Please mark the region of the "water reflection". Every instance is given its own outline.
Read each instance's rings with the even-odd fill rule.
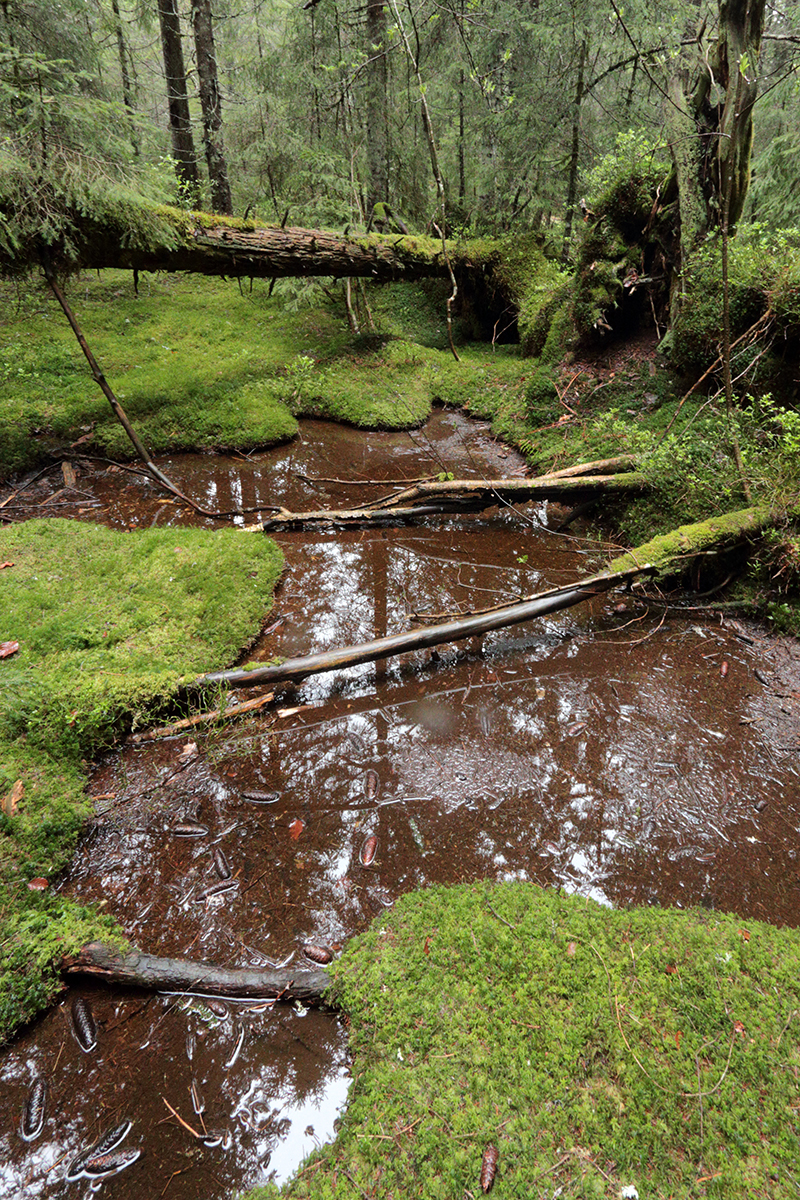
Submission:
[[[100,766],[93,782],[99,813],[77,854],[66,892],[108,904],[131,938],[150,952],[255,966],[299,957],[304,941],[339,946],[409,888],[483,878],[532,880],[612,904],[704,905],[778,923],[797,924],[800,902],[797,862],[800,792],[794,762],[777,761],[760,735],[754,675],[769,653],[754,630],[748,641],[718,619],[697,623],[602,597],[587,605],[464,643],[309,679],[247,722],[188,738],[123,751]],[[114,1181],[115,1196],[129,1186],[177,1200],[197,1194],[227,1195],[273,1173],[283,1179],[312,1144],[328,1136],[347,1084],[341,1031],[330,1016],[230,1010],[222,1017],[171,1000],[97,997],[101,1048],[89,1064],[74,1045],[60,1009],[18,1043],[2,1065],[18,1113],[36,1071],[52,1074],[54,1099],[43,1137],[29,1147],[9,1132],[3,1147],[9,1194],[40,1194],[47,1173],[121,1115],[132,1115],[147,1155]],[[247,656],[265,659],[327,649],[401,630],[420,612],[440,613],[507,601],[592,571],[605,558],[600,546],[547,533],[544,505],[395,530],[328,530],[280,535],[288,566],[277,603],[284,620]],[[308,476],[404,478],[443,468],[492,477],[510,468],[485,429],[441,413],[423,434],[363,434],[317,423],[297,444],[250,459],[216,463],[214,502],[297,507],[342,504],[350,493],[336,483],[308,483]],[[198,1144],[165,1108],[165,1099],[192,1125],[200,1119],[224,1139],[215,1150]],[[168,473],[195,495],[209,461],[175,460]],[[153,520],[155,500],[140,500],[106,519],[141,525]],[[224,894],[207,894],[221,880],[213,850],[222,850],[237,886]],[[203,837],[177,837],[174,826],[190,820],[207,828]],[[204,522],[172,505],[167,518]],[[376,838],[374,857],[363,854],[367,838]]]

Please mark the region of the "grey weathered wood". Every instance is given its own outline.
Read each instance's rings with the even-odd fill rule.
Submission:
[[[621,571],[587,578],[569,587],[549,591],[521,602],[494,610],[382,638],[366,643],[294,659],[256,669],[220,671],[201,676],[196,682],[201,685],[223,683],[233,688],[289,680],[300,680],[310,675],[384,658],[408,651],[463,639],[522,622],[541,615],[570,607],[648,571],[648,564],[643,564]]]
[[[324,993],[330,982],[323,968],[290,966],[279,970],[260,970],[248,968],[231,968],[192,960],[157,957],[134,950],[123,952],[99,942],[93,942],[83,946],[77,955],[62,960],[61,971],[66,976],[87,976],[110,983],[161,991],[244,998],[299,1000],[307,1004],[322,1005]]]

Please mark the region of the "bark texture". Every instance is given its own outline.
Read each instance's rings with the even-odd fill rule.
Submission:
[[[381,238],[377,236],[347,237],[331,232],[298,228],[259,227],[245,222],[215,224],[211,218],[175,212],[175,239],[154,246],[135,248],[126,245],[120,231],[84,224],[80,250],[81,266],[94,269],[117,267],[144,270],[184,271],[224,277],[285,278],[303,275],[370,278],[383,282],[449,275],[440,245],[427,238],[403,237]],[[470,269],[468,249],[460,258],[461,266]]]
[[[619,571],[578,581],[575,585],[546,592],[516,604],[356,645],[318,654],[286,660],[282,663],[252,670],[236,670],[217,672],[200,677],[196,682],[200,685],[221,683],[233,687],[304,679],[310,675],[377,660],[414,650],[460,640],[512,625],[578,604],[648,570],[647,565],[634,564],[627,572]]]
[[[162,991],[186,992],[203,995],[266,999],[300,1000],[307,1004],[323,1004],[322,996],[330,982],[323,968],[299,968],[289,967],[279,970],[234,969],[191,960],[156,957],[132,950],[125,953],[96,941],[85,945],[76,956],[62,960],[61,971],[66,976],[88,976],[110,983]]]
[[[199,204],[200,179],[192,132],[186,84],[186,76],[181,38],[180,19],[176,0],[158,0],[158,9],[164,66],[166,79],[170,133],[177,177],[192,204]]]
[[[222,127],[222,108],[213,31],[213,21],[210,0],[193,0],[191,14],[196,53],[200,100],[203,118],[203,140],[209,176],[212,210],[223,215],[232,215],[233,208],[224,149]]]

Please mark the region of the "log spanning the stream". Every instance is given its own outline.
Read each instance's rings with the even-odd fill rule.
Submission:
[[[237,669],[206,674],[196,681],[198,685],[223,684],[232,687],[244,687],[282,681],[298,681],[311,675],[385,658],[413,650],[465,639],[573,606],[643,574],[652,572],[649,563],[586,578],[572,585],[544,592],[517,603],[476,614],[390,636],[353,646],[293,659],[250,670]]]
[[[330,981],[322,968],[287,968],[266,970],[228,968],[192,960],[156,957],[134,950],[123,952],[99,942],[94,942],[83,946],[77,955],[62,960],[61,973],[67,976],[89,976],[103,982],[160,991],[186,993],[201,995],[289,1001],[298,1000],[306,1004],[321,1005]]]
[[[433,513],[450,512],[469,512],[532,499],[570,498],[598,492],[640,491],[647,486],[647,479],[639,472],[627,471],[617,474],[581,475],[573,478],[565,475],[487,480],[459,479],[426,481],[355,509],[327,509],[295,513],[282,508],[251,529],[262,529],[267,532],[291,526],[321,523],[363,524],[409,519]]]

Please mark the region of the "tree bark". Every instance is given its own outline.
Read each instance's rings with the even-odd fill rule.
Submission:
[[[584,91],[584,74],[588,45],[585,35],[580,46],[578,66],[578,74],[573,108],[571,153],[568,180],[568,189],[565,209],[564,232],[561,260],[563,266],[568,263],[574,213],[577,191],[580,143],[580,126],[581,108]]]
[[[166,79],[170,132],[177,179],[183,189],[191,207],[198,207],[200,198],[200,179],[191,126],[181,34],[179,13],[176,0],[158,0],[158,9],[164,66]]]
[[[140,146],[135,124],[135,109],[133,91],[128,63],[129,59],[129,52],[125,42],[123,27],[118,0],[111,0],[114,27],[120,67],[123,99],[124,104],[129,114],[130,136],[134,157],[138,157],[140,152]]]
[[[372,214],[375,204],[389,202],[388,165],[388,103],[386,45],[387,27],[387,15],[384,0],[367,0],[366,11],[366,99],[365,112],[369,177],[366,212]]]
[[[196,52],[200,100],[203,118],[203,140],[209,176],[212,210],[223,215],[232,215],[233,209],[223,142],[221,97],[219,88],[212,14],[210,0],[192,0],[191,14]]]
[[[363,236],[347,237],[331,232],[298,228],[256,227],[254,223],[215,223],[212,218],[192,217],[176,211],[174,217],[164,216],[170,227],[160,245],[136,248],[124,244],[124,230],[94,225],[84,219],[81,223],[79,254],[81,267],[96,269],[115,267],[140,270],[196,272],[210,276],[276,278],[303,276],[362,277],[382,282],[449,276],[440,245],[428,238]],[[455,265],[468,272],[472,267],[469,244],[453,255]],[[493,264],[484,257],[480,270]]]
[[[109,983],[160,991],[190,993],[202,995],[261,999],[299,1000],[307,1004],[321,1005],[329,980],[323,968],[289,967],[277,970],[236,969],[191,960],[164,958],[148,955],[134,949],[125,953],[96,941],[83,946],[77,955],[62,960],[61,973],[67,976],[87,976]]]

